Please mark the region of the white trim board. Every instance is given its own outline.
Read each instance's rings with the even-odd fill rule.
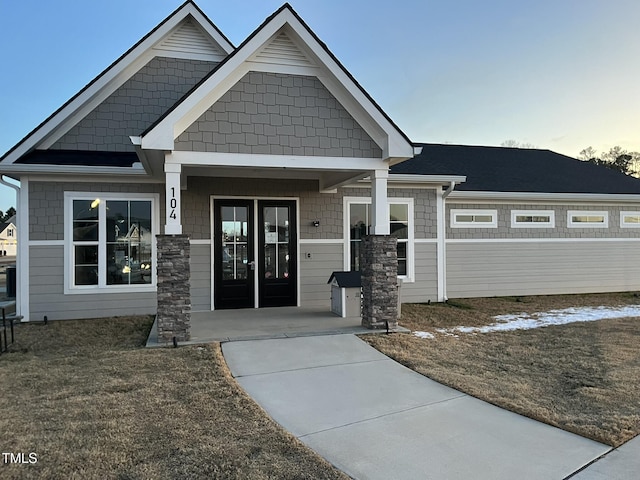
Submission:
[[[302,244],[341,244],[345,243],[343,238],[338,238],[340,239],[300,239],[299,243]]]
[[[523,238],[501,239],[446,239],[446,243],[562,243],[585,242],[640,242],[640,238],[613,238],[609,237],[605,238],[587,238],[579,237],[577,238]]]

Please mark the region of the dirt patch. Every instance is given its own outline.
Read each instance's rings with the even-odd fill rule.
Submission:
[[[2,465],[2,478],[108,478],[119,479],[150,478],[237,479],[296,478],[347,478],[270,419],[240,388],[227,370],[218,344],[164,349],[141,349],[152,323],[149,317],[125,318],[19,325],[13,352],[0,356],[0,382],[4,391],[0,398],[2,451],[37,453],[37,463],[28,465]]]
[[[460,326],[481,326],[496,322],[492,316],[524,312],[531,313],[568,307],[640,304],[640,298],[632,294],[606,294],[457,300],[447,305],[403,305],[402,325],[414,331],[433,332],[435,339],[423,339],[408,335],[372,335],[361,337],[384,353],[416,371],[469,394],[513,411],[613,446],[622,444],[640,433],[640,318],[614,319],[510,332],[446,335],[438,333],[436,329]]]

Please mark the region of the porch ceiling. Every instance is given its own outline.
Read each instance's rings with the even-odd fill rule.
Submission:
[[[355,182],[370,175],[370,171],[354,170],[330,171],[314,169],[298,169],[286,167],[278,168],[254,167],[227,167],[205,166],[185,166],[182,173],[188,177],[212,177],[245,178],[281,179],[302,180],[317,180],[320,190],[334,189],[342,185]]]

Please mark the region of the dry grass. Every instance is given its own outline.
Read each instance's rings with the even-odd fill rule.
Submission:
[[[459,300],[444,304],[403,306],[402,325],[414,331],[427,331],[435,333],[436,339],[421,339],[411,335],[373,335],[362,337],[376,348],[415,371],[474,396],[516,412],[613,446],[622,444],[640,433],[640,318],[615,319],[540,328],[535,330],[478,334],[460,334],[456,337],[437,334],[436,328],[460,326],[479,326],[493,323],[493,315],[526,312],[530,313],[574,306],[584,306],[640,304],[640,298],[633,294],[589,295],[478,299]]]
[[[28,465],[0,465],[1,478],[137,479],[187,478],[192,479],[347,478],[277,425],[240,389],[227,370],[218,344],[174,349],[141,349],[151,324],[151,318],[128,318],[24,324],[17,326],[17,341],[11,353],[0,356],[0,413],[0,449],[4,452],[36,452],[38,463]]]

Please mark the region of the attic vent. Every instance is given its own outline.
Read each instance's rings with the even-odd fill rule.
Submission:
[[[226,56],[225,52],[214,43],[189,17],[163,41],[154,49],[161,50],[165,52],[172,52],[182,57],[192,55],[209,57],[212,59],[220,61]]]
[[[282,32],[262,49],[255,57],[255,62],[271,63],[300,66],[312,66],[313,64],[308,58],[284,32]]]

